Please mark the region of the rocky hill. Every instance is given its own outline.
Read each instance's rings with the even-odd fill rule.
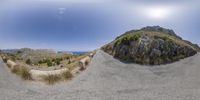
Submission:
[[[125,33],[115,39],[115,40],[108,44],[102,47],[102,51],[103,50],[109,54],[122,61],[129,62],[133,62],[141,64],[152,65],[156,65],[170,63],[187,57],[195,55],[200,50],[199,46],[188,41],[184,40],[179,36],[175,34],[176,33],[172,30],[163,28],[159,26],[149,26],[136,30],[132,30]]]

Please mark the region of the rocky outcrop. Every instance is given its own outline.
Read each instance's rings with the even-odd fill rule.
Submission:
[[[139,30],[130,31],[125,33],[125,34],[118,37],[112,42],[102,47],[103,50],[116,58],[120,59],[120,60],[128,62],[133,62],[141,64],[154,65],[164,64],[173,62],[183,58],[191,56],[197,53],[199,49],[198,45],[195,45],[190,42],[184,40],[180,37],[175,34],[173,30],[165,29],[158,26],[155,26],[151,27],[146,27]]]
[[[174,36],[179,39],[182,39],[180,36],[176,35],[174,31],[170,29],[166,29],[159,26],[148,26],[143,28],[140,30],[148,31],[161,32],[165,34],[168,34]]]

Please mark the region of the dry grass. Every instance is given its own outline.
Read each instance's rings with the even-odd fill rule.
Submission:
[[[61,81],[62,77],[61,79],[61,75],[56,75],[51,74],[43,76],[42,76],[44,81],[48,84],[51,85],[55,84],[56,82]]]
[[[52,85],[58,82],[65,80],[69,80],[73,78],[73,76],[70,71],[66,71],[60,74],[51,74],[42,76],[43,79],[47,84]]]
[[[23,66],[16,65],[16,67],[15,65],[11,71],[17,75],[21,76],[22,79],[27,80],[32,80],[32,76],[29,69],[27,67]]]
[[[66,71],[62,73],[62,76],[65,80],[69,80],[73,78],[73,76],[71,72],[70,71]]]
[[[70,64],[67,64],[67,68],[71,71],[77,67],[79,66],[79,61],[87,56],[88,55],[81,55],[76,58],[74,59],[73,60]]]
[[[21,70],[21,77],[26,80],[32,80],[32,78],[31,73],[30,73],[28,68],[24,67],[22,67]]]
[[[162,32],[148,31],[144,31],[140,30],[142,31],[138,31],[133,34],[136,34],[145,35],[149,36],[153,38],[155,36],[159,36],[160,37],[169,39],[176,43],[180,45],[189,47],[195,50],[196,50],[194,47],[183,41],[179,39],[178,39],[174,36],[169,35],[167,34],[163,34]],[[123,36],[113,41],[116,42],[120,39],[124,38],[124,37],[127,35]]]
[[[151,37],[157,36],[170,39],[172,41],[180,45],[189,47],[195,50],[196,49],[192,46],[181,40],[176,38],[176,37],[166,34],[164,34],[160,32],[156,32],[142,31],[137,31],[145,35],[147,35]]]
[[[71,63],[67,65],[67,68],[71,71],[77,67],[79,63],[78,62],[78,61]]]
[[[7,68],[11,68],[11,65],[10,65],[6,63],[6,65],[9,67]]]
[[[11,69],[12,73],[18,74],[16,75],[19,75],[20,69],[19,67],[21,66],[14,66],[12,70]],[[10,66],[9,68],[11,68]]]
[[[60,74],[52,74],[41,76],[42,78],[47,84],[52,85],[60,81],[65,80],[69,80],[73,78],[73,76],[70,71],[66,71]],[[27,67],[23,66],[16,65],[16,67],[15,65],[11,71],[22,78],[22,79],[27,80],[32,80],[32,76],[29,69]]]

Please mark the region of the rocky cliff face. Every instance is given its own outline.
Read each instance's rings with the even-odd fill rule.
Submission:
[[[199,45],[195,45],[188,41],[182,40],[182,38],[176,35],[173,30],[166,29],[158,26],[154,26],[152,27],[148,26],[139,30],[135,30],[129,31],[122,35],[116,38],[115,40],[108,44],[102,47],[103,50],[118,59],[124,61],[129,62],[133,62],[141,64],[154,65],[164,64],[169,63],[194,55],[200,50],[198,46]]]

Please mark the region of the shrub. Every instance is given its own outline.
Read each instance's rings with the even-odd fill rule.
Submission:
[[[61,76],[60,75],[56,75],[50,74],[49,75],[45,76],[47,75],[43,76],[43,80],[47,83],[52,85],[61,80]]]
[[[7,67],[10,68],[11,68],[11,65],[6,63]]]
[[[38,63],[41,64],[44,62],[40,60]]]
[[[130,39],[128,36],[126,37],[124,37],[121,42],[126,45],[129,45],[130,43],[129,39]]]
[[[31,80],[32,78],[32,76],[29,69],[27,67],[23,66],[22,66],[16,65],[18,66],[14,66],[12,70],[12,72],[20,76],[22,76],[20,77],[26,80]]]
[[[11,71],[16,74],[19,75],[20,75],[20,70],[19,66],[14,66],[12,70]]]
[[[67,80],[72,78],[73,76],[71,72],[69,71],[65,71],[67,72],[63,72],[62,77],[63,75],[63,78]]]
[[[4,63],[7,63],[7,60],[9,59],[5,58],[3,59]]]
[[[89,65],[89,61],[85,61],[85,66]]]
[[[18,54],[22,53],[22,51],[17,51],[17,55]]]
[[[131,40],[138,41],[140,37],[140,34],[136,34],[132,36],[131,39]]]
[[[49,67],[53,65],[51,61],[49,60],[47,60],[47,66]]]
[[[32,78],[32,76],[29,69],[25,67],[21,67],[21,77],[26,80],[31,80]]]
[[[133,34],[135,35],[130,34],[128,36],[127,34],[124,38],[123,36],[122,38],[117,40],[115,44],[115,46],[118,45],[122,44],[121,43],[126,45],[130,45],[130,41],[138,41],[140,37],[140,34]]]
[[[71,64],[71,60],[70,61],[69,59],[68,64]]]
[[[56,59],[55,62],[57,65],[60,65],[60,61],[62,61],[60,59]]]
[[[29,59],[27,59],[26,62],[26,64],[30,65],[31,64],[31,60]]]
[[[60,65],[60,61],[56,61],[56,64],[59,65]]]
[[[53,58],[52,61],[53,62],[55,62],[57,60]]]
[[[12,56],[9,58],[13,61],[16,61],[16,57]]]

